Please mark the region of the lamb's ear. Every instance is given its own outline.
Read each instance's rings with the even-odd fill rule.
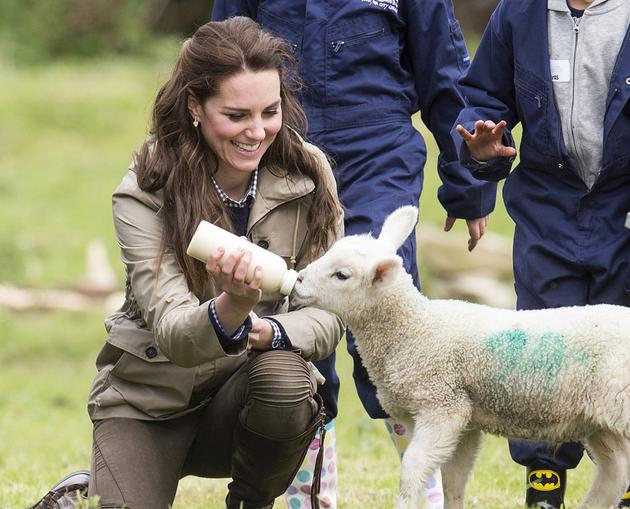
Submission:
[[[380,234],[378,239],[387,243],[393,247],[394,253],[401,246],[410,234],[414,231],[418,215],[418,211],[417,207],[409,206],[403,206],[391,213],[385,220]]]
[[[402,267],[402,259],[396,255],[381,258],[374,264],[371,273],[371,280],[373,285],[386,283],[398,269]]]

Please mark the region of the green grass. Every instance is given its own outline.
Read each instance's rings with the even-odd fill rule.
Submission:
[[[36,68],[19,69],[6,64],[0,66],[0,151],[0,214],[3,234],[0,240],[0,280],[26,286],[71,286],[82,275],[85,245],[92,239],[102,239],[109,249],[112,261],[118,258],[111,223],[111,192],[121,179],[131,159],[132,153],[145,138],[153,98],[159,85],[166,79],[173,51],[169,50],[154,60],[105,60],[82,64],[59,64]]]
[[[111,225],[110,194],[125,172],[133,151],[144,140],[153,96],[169,71],[175,51],[174,43],[150,59],[100,60],[82,64],[52,63],[46,67],[21,69],[0,61],[0,218],[0,283],[36,287],[74,287],[83,276],[85,248],[93,238],[105,242],[111,262],[122,275]],[[28,506],[69,470],[89,468],[92,429],[85,408],[87,391],[95,370],[94,359],[105,337],[102,321],[107,310],[96,308],[83,313],[0,313],[0,508],[13,509]],[[340,471],[340,509],[391,509],[397,488],[399,462],[382,423],[367,418],[354,392],[349,358],[341,348],[338,357],[342,382],[341,411],[337,424]],[[485,442],[467,490],[468,507],[511,508],[518,506],[524,490],[523,471],[510,460],[505,441],[489,437]],[[219,508],[225,492],[225,480],[184,479],[175,506],[194,509]],[[437,185],[434,142],[428,137],[430,153],[421,210],[422,220],[442,224],[445,216],[435,197]],[[570,481],[568,508],[584,493],[593,468],[586,459]],[[512,226],[500,205],[491,219],[491,229],[511,235]],[[465,231],[462,221],[457,230]]]
[[[91,428],[85,407],[86,394],[94,372],[94,357],[104,338],[102,320],[105,310],[95,309],[85,313],[15,314],[0,311],[0,364],[3,368],[0,380],[0,479],[0,507],[9,509],[24,507],[38,498],[63,475],[71,470],[90,468]],[[341,414],[337,421],[341,509],[392,509],[398,481],[399,462],[382,423],[370,420],[363,411],[352,386],[349,356],[341,352],[338,356],[342,390],[340,405]],[[524,486],[522,470],[510,460],[505,440],[487,436],[467,489],[467,506],[488,509],[513,508],[519,506]],[[220,507],[227,481],[187,478],[181,484],[174,507],[201,509]],[[584,493],[591,475],[592,465],[585,459],[571,479],[568,507],[573,507]]]

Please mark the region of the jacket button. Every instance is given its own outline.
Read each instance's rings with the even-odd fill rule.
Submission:
[[[564,165],[563,163],[559,163],[558,165],[558,169],[562,170],[563,168],[564,170]]]
[[[258,246],[264,249],[268,249],[269,245],[269,243],[267,240],[261,239],[263,240],[259,240],[257,244]]]
[[[149,346],[145,351],[147,358],[151,359],[155,358],[158,354],[158,352],[156,348],[152,346]]]
[[[625,83],[628,85],[630,85],[630,77],[628,77],[625,79]]]

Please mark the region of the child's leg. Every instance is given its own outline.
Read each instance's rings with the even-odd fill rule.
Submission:
[[[320,509],[337,509],[337,471],[336,438],[334,421],[330,421],[326,426],[326,433],[325,437],[320,489]],[[319,433],[313,441],[302,464],[291,485],[286,491],[285,498],[289,509],[303,509],[310,508],[310,496],[315,464],[320,444]]]
[[[441,474],[439,468],[433,475],[425,487],[423,504],[420,506],[424,509],[442,509],[444,501]],[[386,428],[395,447],[401,458],[408,445],[410,436],[412,430],[408,430],[405,425],[391,418],[387,418],[385,421]]]

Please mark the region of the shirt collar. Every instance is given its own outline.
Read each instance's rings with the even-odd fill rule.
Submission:
[[[236,208],[244,208],[250,205],[256,198],[258,175],[258,168],[252,174],[248,189],[245,195],[239,200],[235,200],[229,197],[225,191],[220,186],[211,174],[211,179],[220,198],[225,206]]]

